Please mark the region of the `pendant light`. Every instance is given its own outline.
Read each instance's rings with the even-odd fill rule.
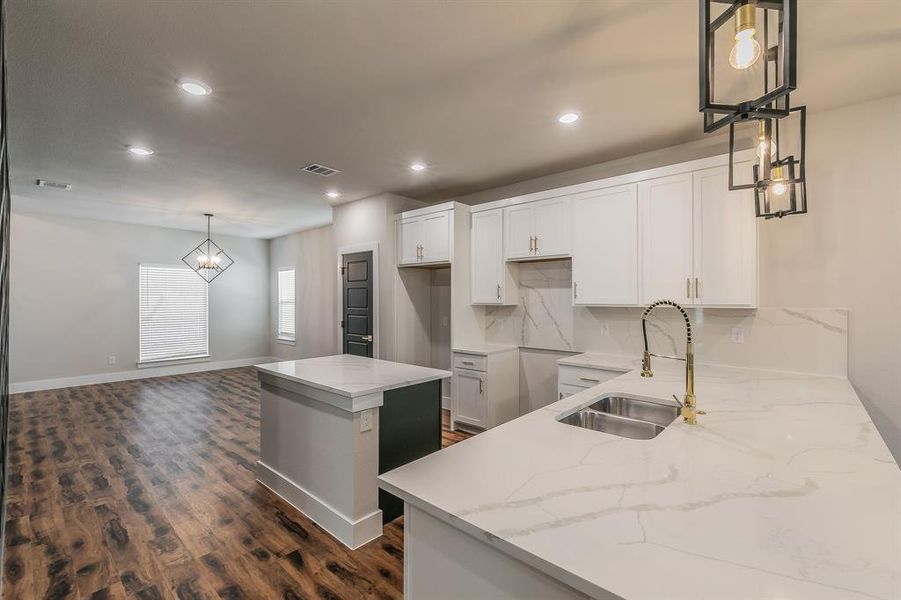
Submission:
[[[806,162],[806,106],[790,108],[787,118],[760,118],[742,123],[730,123],[729,142],[729,190],[754,189],[757,216],[764,218],[780,218],[790,215],[807,213],[806,180],[805,170]],[[742,131],[750,136],[750,141],[754,149],[753,164],[751,168],[752,183],[736,184],[735,145]]]
[[[700,96],[699,109],[704,115],[704,130],[709,133],[736,121],[762,117],[779,118],[787,116],[789,109],[788,94],[796,88],[797,68],[797,13],[796,0],[699,0],[700,34]]]
[[[211,240],[210,229],[210,221],[213,215],[206,212],[207,222],[207,238],[182,258],[183,262],[209,283],[230,267],[234,262],[216,243]]]

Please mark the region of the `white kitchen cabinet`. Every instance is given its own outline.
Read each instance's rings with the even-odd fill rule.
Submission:
[[[486,350],[487,345],[482,345],[484,349],[453,349],[453,375],[452,386],[451,421],[452,429],[459,425],[487,429],[501,424],[518,416],[519,406],[519,349],[514,346],[494,347]]]
[[[693,173],[694,221],[694,253],[692,291],[693,303],[708,306],[757,306],[757,234],[753,190],[728,191],[728,167],[718,167]],[[750,165],[737,165],[738,169],[750,169]]]
[[[693,176],[691,172],[638,183],[639,201],[641,216],[640,234],[641,238],[641,304],[647,304],[659,299],[670,299],[683,304],[690,304],[692,299],[693,255],[693,215],[692,192]]]
[[[452,228],[451,209],[428,214],[400,219],[397,223],[396,233],[397,237],[398,259],[397,264],[401,266],[424,265],[431,265],[451,262],[453,241]]]
[[[728,191],[728,168],[724,166],[639,183],[641,254],[641,304],[647,304],[659,299],[669,298],[686,305],[752,307],[757,305],[757,235],[752,193],[748,190]]]
[[[506,260],[531,260],[566,257],[570,255],[570,219],[569,215],[570,205],[568,196],[512,206],[504,209],[504,243]]]
[[[562,400],[567,397],[624,374],[620,371],[606,369],[600,366],[578,366],[558,364],[558,399]]]
[[[573,238],[572,247],[572,280],[574,305],[634,305],[638,303],[638,214],[637,185],[631,184],[578,195],[572,199]]]
[[[503,249],[503,209],[497,209],[472,213],[471,244],[471,304],[508,305],[518,304],[518,288],[514,270],[517,265],[505,263]]]

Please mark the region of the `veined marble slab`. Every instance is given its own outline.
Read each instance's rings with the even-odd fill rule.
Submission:
[[[699,362],[714,364],[846,376],[848,367],[848,310],[839,308],[761,307],[754,309],[689,308],[695,343],[695,353]],[[572,307],[571,266],[570,261],[550,261],[541,263],[522,263],[520,267],[520,305],[485,308],[486,342],[550,350],[640,356],[643,349],[640,317],[644,308],[604,307]],[[683,355],[685,342],[684,324],[675,311],[660,309],[650,317],[648,331],[652,352]],[[744,331],[744,342],[739,344],[731,342],[732,327],[741,327]]]
[[[519,346],[508,344],[474,343],[476,344],[466,344],[453,347],[453,352],[472,354],[484,356],[517,350]]]
[[[351,355],[336,355],[289,361],[274,362],[255,366],[259,371],[294,382],[350,398],[368,395],[439,379],[449,378],[452,374],[448,371]]]
[[[587,594],[614,593],[628,600],[698,600],[747,599],[809,600],[901,599],[901,472],[847,379],[735,368],[699,366],[695,385],[700,409],[708,411],[694,427],[677,420],[653,440],[632,440],[559,423],[557,417],[613,391],[666,400],[684,392],[683,365],[654,361],[655,377],[646,380],[635,370],[381,476],[381,487],[449,524]]]

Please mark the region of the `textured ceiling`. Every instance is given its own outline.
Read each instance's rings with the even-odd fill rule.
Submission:
[[[497,2],[265,2],[63,1],[7,0],[11,172],[15,210],[45,212],[201,230],[204,212],[215,212],[214,231],[267,238],[331,221],[331,208],[323,192],[337,187],[344,202],[387,191],[427,200],[437,200],[702,137],[697,104],[697,4],[694,0]],[[815,111],[901,92],[901,1],[800,0],[800,90],[792,98]],[[213,87],[212,97],[188,97],[174,86],[180,76],[201,79]],[[298,170],[313,161],[342,170],[327,180]],[[555,115],[572,108],[585,114],[575,127],[560,127]],[[156,155],[139,161],[124,150],[131,143],[155,148]],[[69,192],[35,187],[37,177],[73,184]],[[416,159],[428,163],[428,170],[414,174],[406,166]]]

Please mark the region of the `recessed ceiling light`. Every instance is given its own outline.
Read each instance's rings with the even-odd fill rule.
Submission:
[[[202,96],[209,95],[212,90],[210,86],[201,81],[193,79],[183,78],[178,81],[178,86],[187,93],[197,96]]]
[[[426,169],[426,165],[420,162],[415,162],[411,164],[410,165],[410,169],[414,171],[418,172],[422,171]]]
[[[568,112],[560,115],[557,120],[563,124],[571,124],[575,122],[580,119],[580,114],[572,112]]]
[[[328,197],[332,199],[336,199],[340,197],[341,195],[339,192],[335,191],[329,191],[326,193],[327,197]]]
[[[134,146],[129,146],[128,151],[133,154],[138,156],[145,157],[154,154],[154,151],[151,149],[142,147]]]

